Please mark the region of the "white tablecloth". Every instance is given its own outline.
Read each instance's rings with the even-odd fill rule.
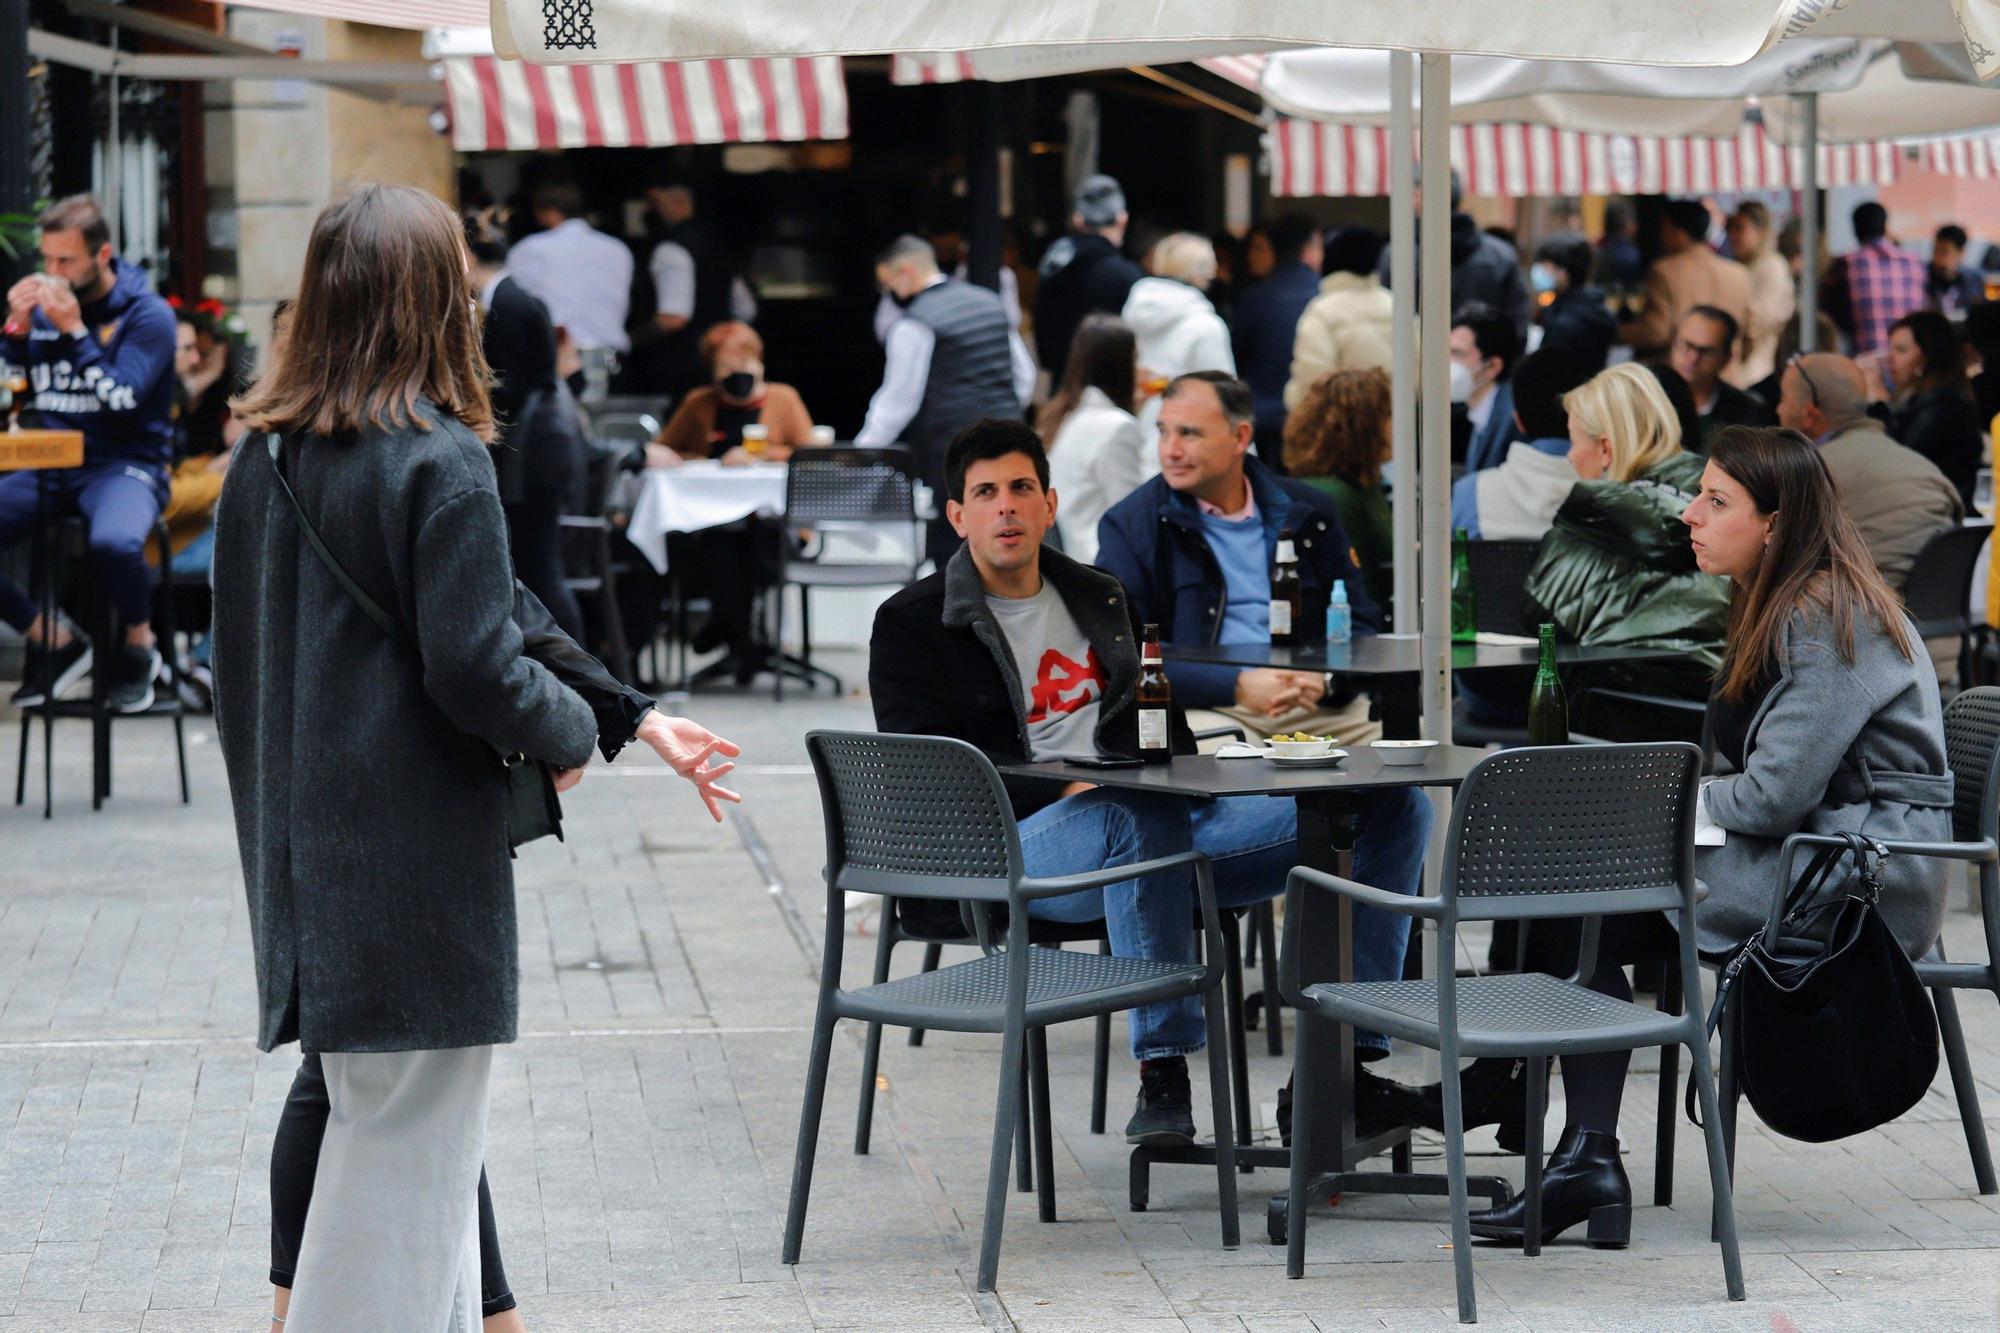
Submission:
[[[692,532],[736,522],[753,514],[781,515],[785,506],[786,465],[777,462],[724,467],[719,461],[690,461],[676,468],[648,469],[642,474],[639,492],[630,516],[627,537],[660,573],[668,571],[667,538],[669,533]]]

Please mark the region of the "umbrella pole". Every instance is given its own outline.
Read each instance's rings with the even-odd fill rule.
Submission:
[[[1451,662],[1449,573],[1451,550],[1449,525],[1450,457],[1450,413],[1447,376],[1450,309],[1450,170],[1448,132],[1451,114],[1450,55],[1426,53],[1421,57],[1420,122],[1421,182],[1425,206],[1420,221],[1419,337],[1422,578],[1421,623],[1425,653],[1420,682],[1424,736],[1449,745],[1451,739]]]
[[[1818,147],[1818,93],[1808,92],[1793,95],[1802,119],[1804,147],[1801,228],[1801,264],[1797,305],[1800,322],[1800,351],[1808,353],[1816,351],[1817,297],[1820,240]]]
[[[1390,279],[1393,299],[1392,354],[1392,454],[1396,484],[1392,496],[1392,547],[1394,554],[1394,632],[1415,633],[1419,626],[1417,516],[1418,492],[1416,387],[1417,383],[1415,254],[1412,197],[1412,81],[1414,58],[1408,51],[1388,52],[1391,98],[1388,172],[1390,191]]]

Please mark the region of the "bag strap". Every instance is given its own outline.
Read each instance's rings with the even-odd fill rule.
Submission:
[[[332,554],[307,516],[285,475],[281,450],[281,437],[273,431],[267,435],[267,446],[276,478],[294,513],[307,543],[327,570],[360,608],[384,633],[391,641],[402,647],[412,647],[408,638],[392,618],[351,577]]]

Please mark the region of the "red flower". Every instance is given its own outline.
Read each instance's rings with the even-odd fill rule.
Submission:
[[[172,309],[178,310],[183,307],[182,299],[177,295],[169,294],[165,299]]]

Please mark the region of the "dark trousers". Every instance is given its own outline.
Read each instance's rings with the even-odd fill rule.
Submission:
[[[562,509],[559,495],[538,491],[522,501],[503,505],[516,575],[552,614],[562,630],[579,643],[588,642],[581,607],[566,583],[562,559]]]
[[[272,1146],[270,1172],[271,1226],[271,1284],[290,1290],[313,1191],[322,1140],[331,1108],[319,1056],[304,1055],[279,1118]],[[516,1308],[504,1271],[487,1180],[482,1168],[478,1188],[478,1221],[480,1237],[483,1318]]]
[[[52,518],[81,514],[87,523],[89,556],[95,574],[127,627],[150,623],[154,578],[143,552],[168,496],[167,475],[161,467],[119,462],[94,464],[48,473]],[[37,524],[38,483],[35,471],[0,475],[0,551],[32,538]],[[0,578],[0,618],[18,631],[25,631],[39,613],[35,601],[14,583]]]
[[[1583,983],[1598,993],[1629,1002],[1634,996],[1623,969],[1627,965],[1678,959],[1679,936],[1664,912],[1604,916],[1594,972]],[[1561,1056],[1568,1120],[1570,1127],[1616,1135],[1630,1050]],[[1561,977],[1573,976],[1577,968],[1582,924],[1579,918],[1522,924],[1528,932],[1527,969]]]

